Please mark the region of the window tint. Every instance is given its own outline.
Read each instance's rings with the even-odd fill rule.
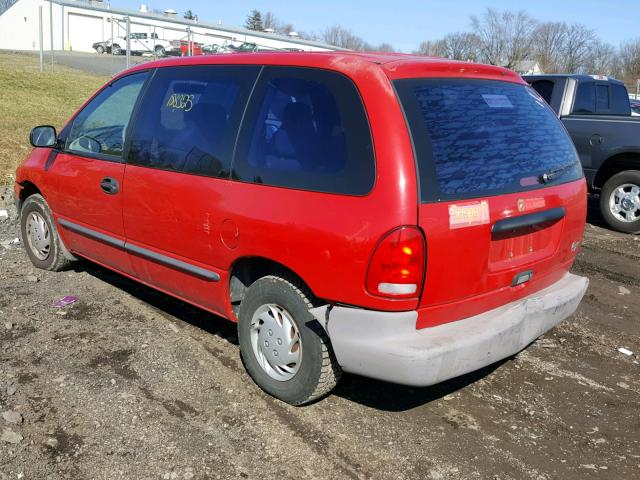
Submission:
[[[263,72],[245,123],[234,164],[234,177],[244,181],[316,191],[360,195],[368,193],[373,186],[375,174],[372,141],[368,123],[361,99],[353,83],[346,77],[338,73],[311,68],[267,67]]]
[[[228,176],[232,153],[242,113],[260,67],[246,66],[194,66],[184,67],[159,68],[147,91],[133,130],[128,162],[142,166],[210,176]]]
[[[596,85],[596,111],[600,113],[604,112],[608,112],[610,108],[609,95],[609,89],[608,85]]]
[[[421,197],[423,202],[472,198],[530,190],[542,187],[539,179],[542,174],[558,170],[558,175],[553,184],[577,179],[582,176],[582,170],[571,140],[555,114],[534,90],[522,85],[504,82],[479,80],[433,80],[411,79],[395,81],[408,120],[417,155]]]
[[[66,150],[83,154],[97,155],[118,158],[122,157],[126,131],[135,104],[148,73],[140,72],[117,80],[102,90],[75,118],[66,141]]]
[[[532,86],[548,104],[551,104],[551,100],[554,86],[554,82],[547,80],[539,80],[535,81],[531,84]]]
[[[611,87],[612,98],[611,113],[615,115],[623,115],[627,116],[631,115],[630,102],[627,90],[625,86],[617,84],[612,84]]]
[[[595,82],[580,82],[578,85],[572,114],[594,114],[596,111],[596,103]]]

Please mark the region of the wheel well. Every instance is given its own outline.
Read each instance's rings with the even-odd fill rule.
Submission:
[[[42,194],[36,185],[29,181],[24,181],[20,183],[22,188],[20,192],[18,208],[19,209],[27,198],[32,195],[37,194]]]
[[[309,286],[293,271],[287,267],[277,262],[261,257],[249,257],[240,259],[234,263],[231,271],[229,288],[231,305],[234,313],[237,317],[239,307],[249,286],[259,279],[269,275],[276,275],[292,280],[307,291],[311,292]]]
[[[640,170],[640,154],[634,153],[623,153],[611,157],[605,161],[598,171],[594,179],[594,188],[602,188],[608,179],[616,174],[626,170]]]

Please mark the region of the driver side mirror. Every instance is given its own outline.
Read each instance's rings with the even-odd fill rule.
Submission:
[[[37,147],[54,147],[57,143],[57,136],[56,129],[52,126],[44,125],[46,126],[40,126],[33,128],[30,134],[30,142],[32,146]]]

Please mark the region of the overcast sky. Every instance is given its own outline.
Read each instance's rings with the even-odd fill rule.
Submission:
[[[438,39],[448,33],[469,29],[469,15],[480,14],[487,7],[516,10],[522,9],[538,19],[581,23],[595,30],[602,39],[616,46],[623,40],[640,37],[640,0],[538,0],[534,2],[521,2],[505,0],[448,0],[403,0],[399,1],[363,0],[254,0],[249,2],[233,0],[111,0],[111,6],[138,9],[143,2],[150,8],[163,9],[171,8],[182,14],[189,8],[203,20],[237,26],[243,25],[249,11],[254,8],[263,11],[272,11],[279,20],[291,23],[300,31],[321,33],[325,28],[334,24],[341,24],[374,45],[387,41],[401,51],[415,50],[421,41]]]

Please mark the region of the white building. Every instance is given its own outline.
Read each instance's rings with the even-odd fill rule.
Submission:
[[[144,4],[139,11],[123,9],[112,9],[108,2],[97,0],[80,1],[70,0],[19,0],[0,16],[0,49],[27,51],[39,50],[39,6],[43,11],[43,49],[91,52],[93,43],[109,40],[113,37],[124,36],[126,31],[126,17],[129,17],[131,33],[156,33],[159,38],[167,40],[186,40],[190,29],[193,41],[206,45],[232,43],[236,45],[246,42],[253,43],[264,49],[299,49],[307,51],[335,50],[336,48],[322,43],[304,40],[297,37],[264,32],[259,32],[218,24],[183,19],[176,15],[150,13]]]
[[[525,60],[516,63],[516,65],[513,70],[517,72],[518,74],[523,75],[539,75],[544,73],[539,64],[539,63],[533,60]]]

